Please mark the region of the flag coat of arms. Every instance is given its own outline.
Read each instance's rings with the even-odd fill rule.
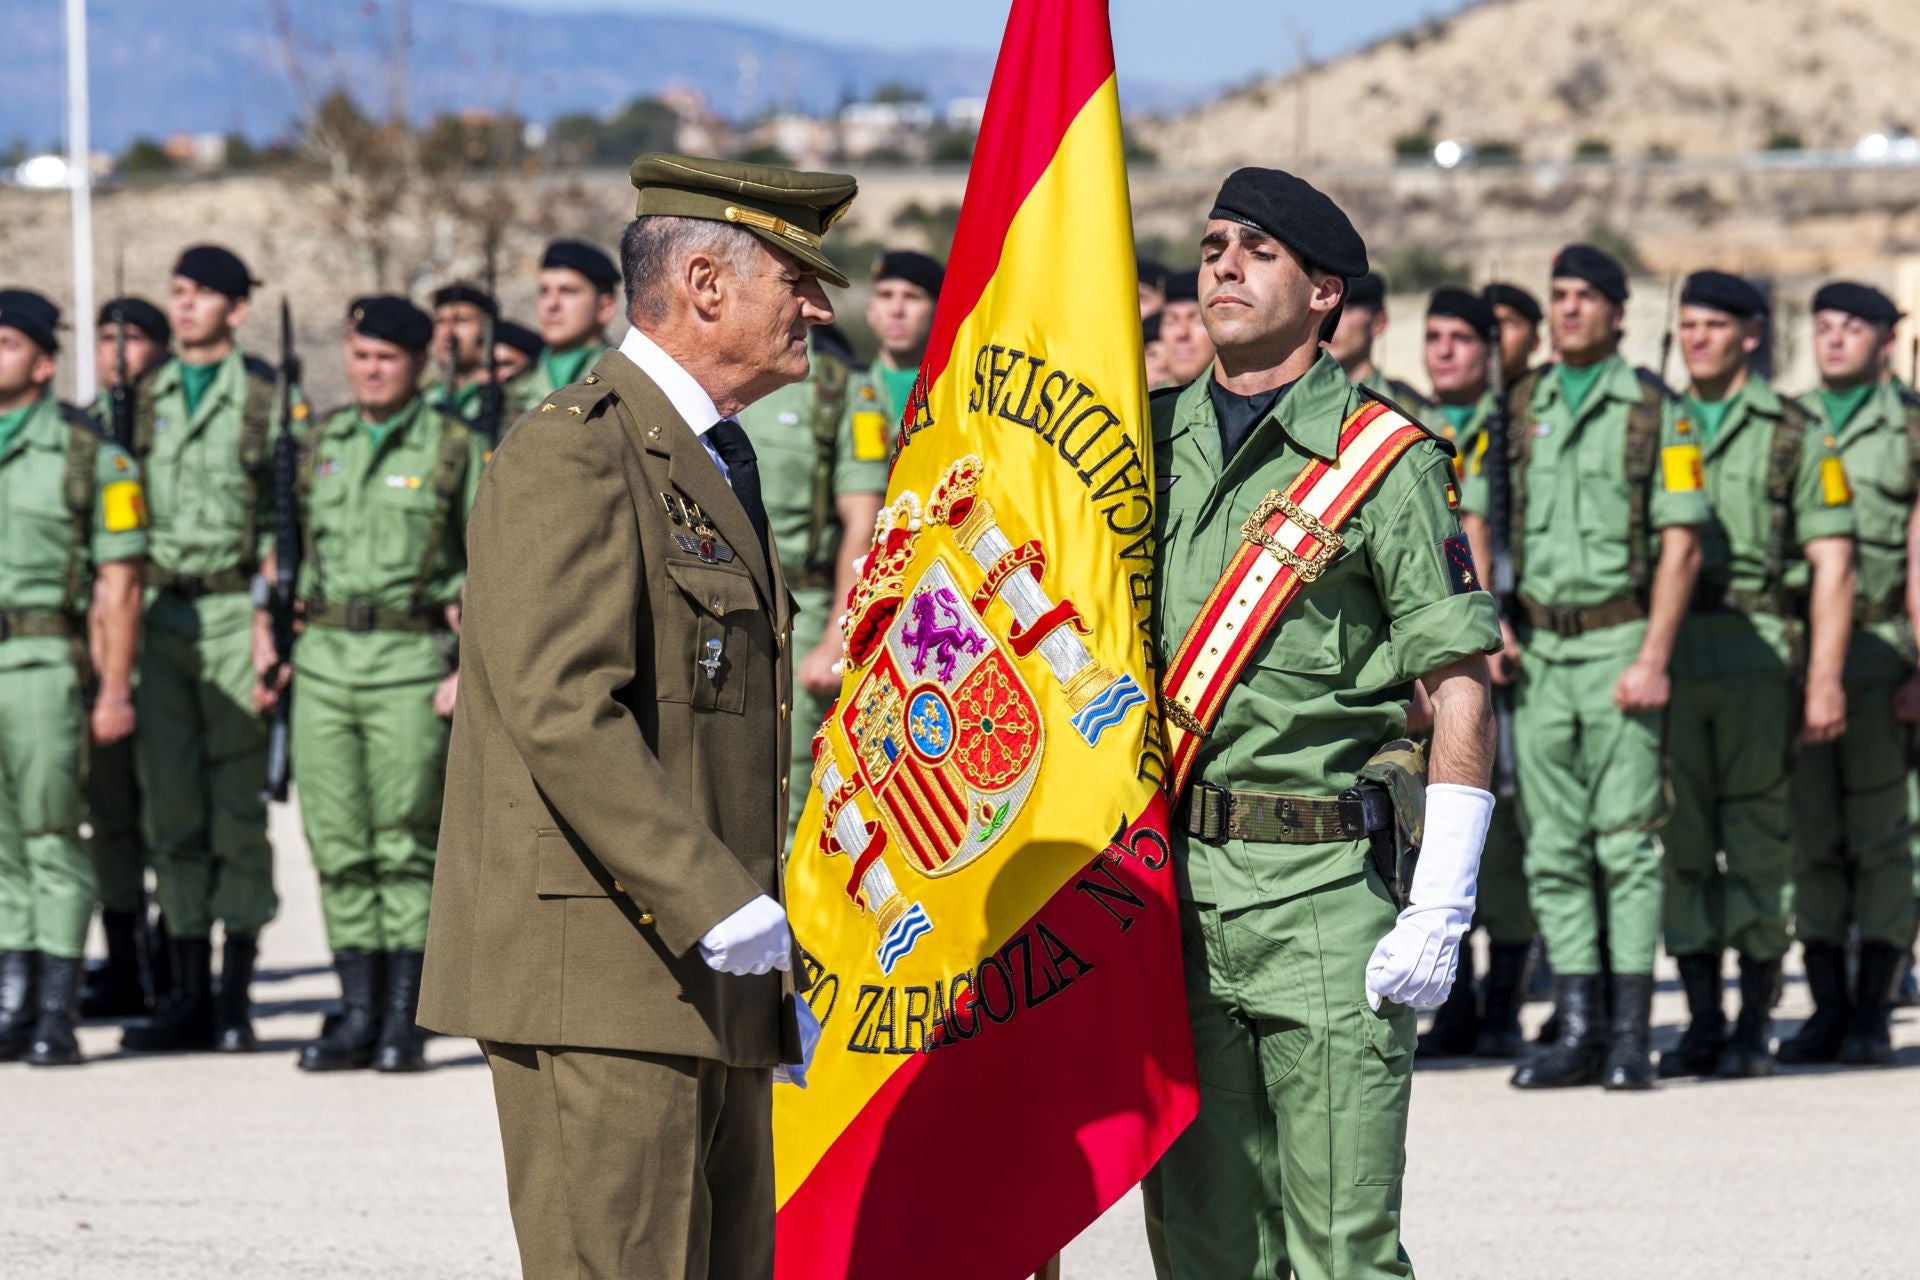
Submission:
[[[1194,1115],[1197,1101],[1162,784],[1167,766],[1150,641],[1155,493],[1119,110],[1105,0],[1016,0],[1009,19],[924,366],[901,423],[897,458],[871,552],[847,607],[844,688],[815,740],[810,800],[787,864],[787,904],[811,984],[806,998],[823,1028],[806,1089],[776,1090],[777,1273],[783,1280],[904,1275],[991,1280],[1027,1276],[1132,1186]]]

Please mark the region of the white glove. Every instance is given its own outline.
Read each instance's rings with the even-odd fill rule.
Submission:
[[[806,1073],[810,1068],[821,1034],[821,1025],[806,999],[797,997],[794,1000],[803,1061],[798,1064],[777,1064],[773,1071],[774,1083],[790,1083],[802,1089],[806,1088]]]
[[[1444,1003],[1456,976],[1461,942],[1470,927],[1476,896],[1477,871],[1495,801],[1488,791],[1451,784],[1434,784],[1427,787],[1423,844],[1409,891],[1409,905],[1400,912],[1393,930],[1377,944],[1367,965],[1365,984],[1370,1006],[1376,1011],[1388,1000],[1418,1009],[1434,1008]]]
[[[717,924],[700,939],[699,946],[703,959],[713,970],[734,975],[762,975],[773,969],[791,971],[792,937],[783,908],[767,895],[760,895]]]

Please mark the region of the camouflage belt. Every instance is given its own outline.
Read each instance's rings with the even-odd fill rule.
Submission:
[[[1623,596],[1599,605],[1585,607],[1540,605],[1522,596],[1521,601],[1527,620],[1534,629],[1552,633],[1563,638],[1571,638],[1624,623],[1643,619],[1647,616],[1645,605],[1635,596]]]
[[[1904,604],[1888,601],[1868,601],[1856,596],[1854,611],[1854,620],[1857,625],[1875,625],[1893,621],[1905,614]]]
[[[396,632],[421,634],[450,629],[442,610],[380,609],[363,600],[349,600],[344,602],[306,602],[304,619],[307,626],[324,629],[338,629],[355,633]]]
[[[251,588],[252,574],[235,567],[207,574],[182,574],[152,566],[147,576],[149,584],[187,599],[223,594],[247,594]]]
[[[1690,604],[1690,612],[1699,613],[1730,612],[1745,614],[1768,614],[1787,617],[1794,613],[1787,591],[1777,589],[1753,589],[1735,588],[1717,583],[1700,582],[1696,584]]]
[[[17,611],[0,611],[0,642],[17,638],[72,638],[76,633],[73,619],[67,614],[53,610],[21,610]]]
[[[1384,788],[1367,783],[1330,798],[1250,791],[1233,791],[1200,781],[1190,788],[1183,806],[1182,823],[1188,835],[1213,844],[1225,839],[1284,844],[1325,844],[1361,839],[1392,826],[1394,810]]]

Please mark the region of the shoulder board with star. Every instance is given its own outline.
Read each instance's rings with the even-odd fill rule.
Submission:
[[[83,408],[65,401],[59,401],[58,406],[60,416],[69,426],[80,427],[103,439],[107,438],[107,434],[102,424]]]
[[[1420,420],[1419,416],[1410,412],[1388,397],[1368,387],[1355,383],[1352,388],[1362,397],[1382,404],[1412,425],[1417,427],[1450,458],[1457,456],[1457,450],[1452,442]]]
[[[1645,389],[1652,392],[1660,399],[1666,401],[1677,401],[1679,397],[1669,385],[1654,371],[1642,366],[1636,366],[1634,372]]]
[[[525,416],[537,420],[562,420],[573,421],[601,415],[603,404],[615,397],[614,389],[608,381],[596,374],[589,373],[586,378],[557,389],[529,408]]]
[[[269,382],[277,381],[278,375],[276,367],[266,360],[254,355],[246,354],[243,358],[243,367],[246,375],[254,379]]]

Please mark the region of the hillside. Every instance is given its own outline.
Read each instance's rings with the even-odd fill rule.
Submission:
[[[1185,166],[1216,171],[1242,162],[1299,167],[1388,163],[1398,137],[1417,135],[1511,144],[1526,161],[1568,161],[1583,140],[1604,140],[1616,160],[1670,154],[1683,158],[1725,158],[1762,150],[1775,135],[1795,135],[1809,148],[1849,148],[1862,134],[1895,126],[1920,131],[1920,104],[1913,99],[1913,74],[1920,61],[1920,6],[1912,0],[1720,0],[1685,6],[1666,0],[1489,0],[1305,72],[1258,81],[1194,111],[1140,128],[1143,141]]]

